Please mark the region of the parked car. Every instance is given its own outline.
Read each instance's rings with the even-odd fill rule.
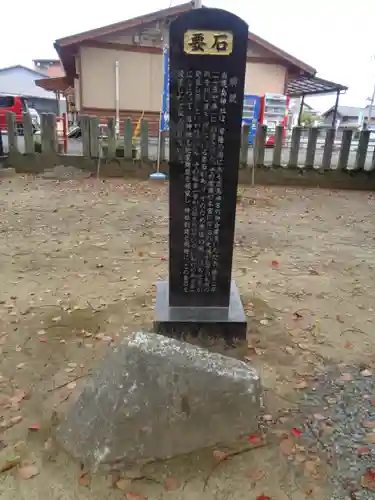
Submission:
[[[16,126],[18,135],[23,135],[23,112],[29,112],[31,116],[33,127],[34,134],[40,127],[40,118],[38,113],[35,109],[31,108],[29,110],[27,103],[27,99],[21,96],[0,94],[0,130],[7,130],[6,117],[6,112],[14,112],[16,119]]]

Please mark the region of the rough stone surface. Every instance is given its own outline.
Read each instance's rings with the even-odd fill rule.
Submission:
[[[244,434],[252,432],[257,429],[260,406],[260,382],[257,372],[245,363],[192,345],[151,333],[138,332],[128,337],[105,358],[67,417],[57,430],[57,439],[66,450],[91,470],[107,470],[125,469],[159,459],[164,459],[213,445],[229,443]]]

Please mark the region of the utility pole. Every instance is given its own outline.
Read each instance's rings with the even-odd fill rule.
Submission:
[[[202,8],[202,0],[192,0],[193,8],[195,9]]]
[[[369,107],[367,125],[367,129],[371,126],[371,122],[372,112],[374,106],[375,94],[375,83],[374,86],[371,99],[370,98],[370,103]]]

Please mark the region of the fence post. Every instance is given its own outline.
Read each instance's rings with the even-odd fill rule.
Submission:
[[[276,127],[275,136],[275,141],[273,153],[273,159],[272,164],[275,168],[281,166],[282,152],[283,145],[284,139],[284,126],[280,125]]]
[[[366,159],[369,141],[371,131],[367,130],[363,130],[360,132],[360,136],[357,150],[356,155],[354,170],[363,170],[365,166]]]
[[[8,132],[8,154],[17,153],[19,152],[18,146],[16,126],[16,117],[15,113],[11,112],[7,112],[6,115],[6,120]]]
[[[265,149],[267,133],[267,126],[261,125],[263,124],[258,124],[257,129],[254,146],[255,156],[254,166],[263,166],[264,164],[265,153]]]
[[[142,118],[141,123],[140,144],[140,157],[141,161],[148,160],[148,142],[149,138],[148,127],[148,121]]]
[[[164,162],[166,158],[166,153],[165,155],[166,149],[166,133],[165,131],[161,131],[160,135],[160,139],[159,152],[160,162]]]
[[[83,155],[86,159],[90,157],[90,116],[86,115],[81,115],[80,119],[80,123],[82,142],[82,151]]]
[[[56,115],[51,113],[45,113],[41,115],[41,147],[42,153],[52,154],[56,154],[56,144],[57,140],[56,127]]]
[[[27,112],[23,112],[23,128],[24,136],[25,150],[25,154],[35,154],[35,149],[34,140],[33,129],[32,120],[30,114]]]
[[[248,160],[249,139],[249,135],[250,129],[249,125],[243,125],[242,128],[241,135],[241,139],[240,160],[240,168],[246,168]]]
[[[291,146],[289,158],[288,167],[294,168],[298,167],[298,158],[300,146],[300,141],[301,137],[302,127],[298,126],[295,126],[292,131]]]
[[[330,169],[331,167],[331,162],[335,137],[336,129],[334,128],[328,128],[326,132],[325,142],[324,147],[322,162],[322,168],[325,169]]]
[[[341,144],[338,162],[337,168],[341,170],[345,169],[347,168],[350,152],[351,142],[352,140],[353,130],[349,129],[344,129],[343,131]]]
[[[305,168],[313,168],[314,166],[316,150],[318,134],[319,134],[319,129],[316,127],[311,127],[309,130],[308,137],[308,141],[306,153],[305,164]]]
[[[117,137],[116,130],[116,123],[114,118],[108,118],[107,123],[107,131],[108,129],[107,138],[107,157],[110,158],[115,158],[116,156]]]
[[[132,159],[132,138],[133,134],[132,129],[132,122],[130,118],[129,118],[124,121],[124,155],[125,159]]]
[[[90,144],[90,156],[93,158],[98,158],[100,154],[99,141],[99,118],[95,116],[91,116],[89,119]]]

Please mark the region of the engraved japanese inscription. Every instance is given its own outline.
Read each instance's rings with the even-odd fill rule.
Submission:
[[[200,55],[229,55],[232,53],[233,43],[233,34],[229,32],[219,32],[204,30],[186,30],[184,37],[184,51],[186,54],[193,55],[195,54]]]
[[[228,307],[230,292],[240,141],[247,43],[247,25],[241,21],[239,30],[235,16],[215,10],[219,15],[199,24],[199,29],[189,26],[189,15],[184,26],[178,26],[178,21],[171,27],[170,72],[170,259],[169,300],[171,306],[207,306]],[[193,25],[195,13],[190,16]],[[215,57],[223,54],[227,57]]]

